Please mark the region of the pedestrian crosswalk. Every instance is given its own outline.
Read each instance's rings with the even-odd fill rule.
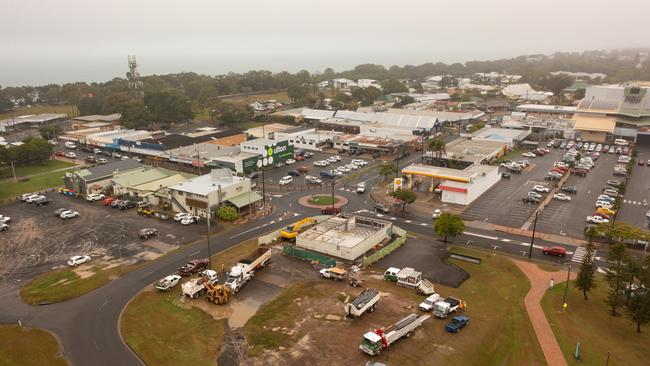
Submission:
[[[583,247],[577,247],[573,254],[572,258],[571,259],[572,262],[581,263],[583,262],[585,257],[587,253],[587,250]],[[595,259],[596,250],[595,249],[591,257]]]

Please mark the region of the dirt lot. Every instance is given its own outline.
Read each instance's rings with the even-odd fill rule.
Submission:
[[[0,207],[0,213],[11,218],[9,231],[0,233],[0,279],[25,279],[46,271],[63,267],[70,255],[90,255],[94,263],[127,264],[155,258],[177,247],[194,241],[202,237],[204,230],[198,230],[198,225],[185,227],[173,221],[164,221],[139,216],[134,209],[127,211],[122,211],[103,206],[101,202],[89,203],[82,199],[72,198],[51,192],[47,197],[54,202],[46,206],[38,207],[31,204],[16,202]],[[80,212],[80,217],[63,220],[53,214],[54,210],[66,207]],[[137,235],[139,230],[146,227],[157,228],[160,233],[159,237],[144,241],[139,239]]]

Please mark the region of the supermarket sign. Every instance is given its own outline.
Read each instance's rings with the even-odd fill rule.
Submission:
[[[280,141],[280,142],[270,145],[265,146],[261,153],[262,156],[256,162],[256,167],[261,168],[267,166],[272,165],[279,162],[283,162],[288,159],[293,158],[293,151],[294,153],[293,145],[286,141]]]

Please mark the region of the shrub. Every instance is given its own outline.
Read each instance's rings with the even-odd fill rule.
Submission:
[[[216,212],[217,217],[221,220],[226,221],[233,221],[237,219],[238,215],[237,211],[234,207],[226,205],[219,207]]]

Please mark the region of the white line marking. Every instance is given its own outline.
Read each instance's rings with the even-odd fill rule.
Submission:
[[[412,223],[412,221],[410,220],[405,220],[405,223]]]
[[[108,301],[107,299],[100,307],[99,310],[100,312],[103,308],[103,307],[107,305]]]
[[[494,236],[490,236],[474,233],[468,232],[464,232],[464,234],[474,236],[480,237],[492,240],[498,240],[499,238]]]
[[[196,252],[190,254],[187,256],[193,256],[200,253],[200,251],[196,251]]]

